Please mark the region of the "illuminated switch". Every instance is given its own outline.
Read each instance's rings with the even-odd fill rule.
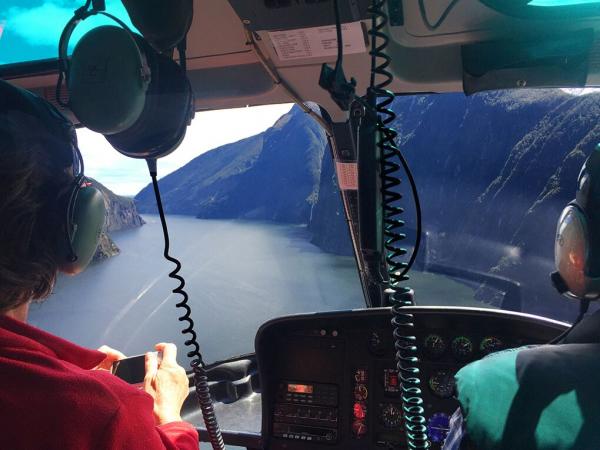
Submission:
[[[366,408],[364,404],[357,401],[354,405],[353,410],[353,414],[355,419],[363,420],[366,416]]]
[[[362,368],[364,369],[357,369],[355,372],[354,379],[356,383],[366,383],[368,379],[367,369]]]
[[[384,369],[384,389],[385,393],[390,394],[395,394],[399,392],[400,388],[400,384],[398,374],[396,369]]]

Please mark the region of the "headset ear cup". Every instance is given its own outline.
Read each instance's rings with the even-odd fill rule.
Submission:
[[[135,26],[152,46],[159,51],[163,52],[173,48],[187,35],[193,20],[193,0],[123,0],[122,2]]]
[[[83,125],[92,130],[107,135],[118,133],[130,128],[139,118],[143,111],[148,87],[147,72],[144,62],[144,57],[139,47],[138,37],[123,28],[110,25],[95,28],[84,35],[75,47],[71,61],[68,78],[69,82],[70,108]]]
[[[569,290],[574,296],[582,298],[587,294],[588,288],[588,282],[587,271],[589,247],[589,227],[588,220],[584,211],[575,202],[571,202],[563,211],[558,222],[556,234],[555,247],[555,261],[556,269],[562,278]]]
[[[146,95],[146,102],[142,113],[137,121],[128,130],[106,137],[110,144],[120,152],[128,156],[136,158],[157,158],[171,153],[182,141],[193,112],[193,96],[190,83],[181,67],[171,59],[154,51],[143,39],[139,39],[138,43],[145,54],[152,72],[152,80]]]
[[[79,189],[74,203],[72,206],[72,218],[68,226],[71,226],[71,245],[73,252],[76,257],[75,261],[66,261],[58,268],[63,272],[72,275],[82,272],[88,265],[91,261],[97,249],[101,233],[105,224],[106,209],[102,192],[98,189],[92,186],[87,186]]]

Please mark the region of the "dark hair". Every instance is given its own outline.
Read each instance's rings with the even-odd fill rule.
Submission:
[[[51,294],[58,270],[58,256],[65,241],[66,208],[67,194],[73,182],[73,176],[66,170],[72,163],[72,148],[59,136],[53,135],[39,119],[18,111],[0,114],[0,313],[32,300],[44,299]]]

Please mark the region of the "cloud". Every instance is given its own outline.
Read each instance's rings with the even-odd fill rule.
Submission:
[[[5,20],[5,29],[17,35],[31,46],[57,46],[63,28],[73,15],[74,10],[81,5],[81,2],[54,0],[46,0],[39,6],[28,8],[16,6],[8,8]],[[86,20],[76,28],[71,41],[70,48],[74,45],[82,35],[91,29],[99,25],[116,23],[105,17],[97,16]],[[106,1],[107,11],[122,19],[131,26],[130,20],[122,3],[117,0]]]

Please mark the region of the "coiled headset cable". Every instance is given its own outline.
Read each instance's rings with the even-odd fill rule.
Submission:
[[[386,88],[393,82],[393,75],[388,69],[391,59],[385,52],[389,39],[383,30],[389,20],[384,10],[386,0],[372,0],[369,10],[372,16],[372,25],[369,31],[371,38],[371,63],[370,98],[375,99],[377,116],[377,145],[382,156],[382,201],[384,217],[384,247],[387,270],[386,293],[392,306],[392,324],[397,368],[401,383],[401,396],[408,449],[426,449],[430,447],[419,375],[417,340],[414,334],[414,315],[403,312],[404,307],[414,305],[414,293],[412,289],[401,284],[410,279],[406,274],[414,262],[419,248],[421,235],[421,209],[415,183],[406,161],[396,144],[397,133],[391,126],[396,116],[391,106],[395,98],[394,93]],[[399,217],[405,210],[397,204],[404,198],[397,190],[402,181],[396,173],[403,168],[408,177],[415,203],[417,218],[417,229],[415,246],[408,263],[403,260],[408,251],[399,245],[407,237],[401,230],[405,223]]]
[[[427,12],[426,6],[423,0],[419,0],[419,8],[422,19],[424,24],[430,31],[434,31],[438,29],[444,22],[453,9],[458,4],[460,0],[451,0],[451,1],[436,22],[432,23],[429,19]]]
[[[169,277],[179,282],[179,285],[171,291],[181,296],[181,300],[175,306],[183,310],[178,320],[186,324],[181,333],[187,338],[184,343],[188,349],[187,355],[191,360],[191,365],[196,394],[200,407],[211,445],[214,450],[225,450],[224,443],[213,406],[208,383],[208,376],[197,339],[197,335],[194,329],[194,322],[191,316],[191,308],[188,303],[189,297],[185,289],[185,280],[179,273],[182,266],[179,260],[170,255],[170,242],[168,230],[157,178],[157,163],[155,159],[148,159],[147,162],[151,178],[163,232],[164,240],[164,258],[176,265],[174,270],[169,273]]]

